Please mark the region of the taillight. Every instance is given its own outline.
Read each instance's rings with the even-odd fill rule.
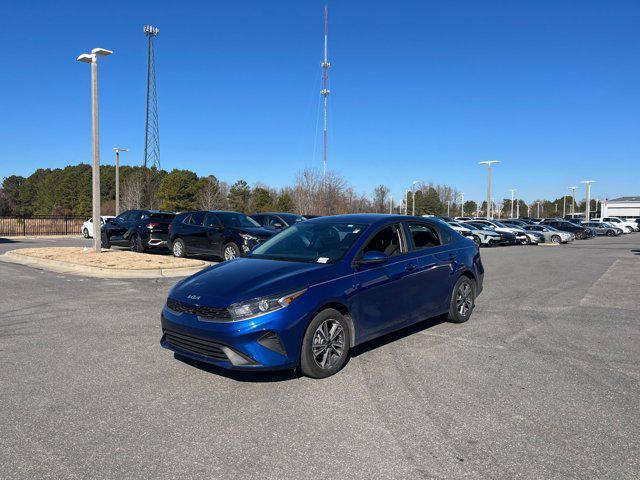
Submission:
[[[150,223],[146,225],[147,228],[152,229],[160,225],[160,223]]]

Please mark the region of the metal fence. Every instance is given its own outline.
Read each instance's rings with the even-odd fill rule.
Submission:
[[[18,236],[41,235],[61,235],[80,234],[82,225],[86,219],[85,217],[65,216],[41,216],[19,217],[0,217],[0,236]]]

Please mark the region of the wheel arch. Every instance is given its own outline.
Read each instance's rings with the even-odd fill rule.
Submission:
[[[313,319],[321,312],[327,309],[333,309],[341,313],[347,322],[349,328],[350,338],[350,348],[355,347],[355,336],[356,332],[353,318],[348,308],[344,303],[337,301],[330,301],[323,304],[314,311],[309,317],[307,324],[305,328],[306,329]]]

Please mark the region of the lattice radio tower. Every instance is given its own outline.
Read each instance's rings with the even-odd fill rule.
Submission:
[[[327,168],[327,98],[330,94],[329,85],[329,72],[330,64],[328,60],[328,6],[325,4],[324,11],[324,58],[321,64],[322,70],[322,87],[321,94],[323,98],[324,105],[323,116],[323,180],[326,176]]]
[[[160,155],[159,138],[158,115],[156,85],[154,39],[159,35],[159,28],[149,25],[145,25],[143,30],[148,39],[148,57],[146,103],[145,140],[143,165],[150,168],[155,167],[160,170]]]

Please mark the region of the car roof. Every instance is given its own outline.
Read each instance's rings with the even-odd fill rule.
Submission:
[[[412,216],[393,214],[381,214],[363,213],[361,214],[346,214],[320,217],[307,220],[307,222],[322,223],[342,222],[365,223],[373,225],[378,224],[383,224],[389,222],[409,221],[432,222],[436,221],[440,224],[445,224],[447,223],[435,217],[430,217]]]

